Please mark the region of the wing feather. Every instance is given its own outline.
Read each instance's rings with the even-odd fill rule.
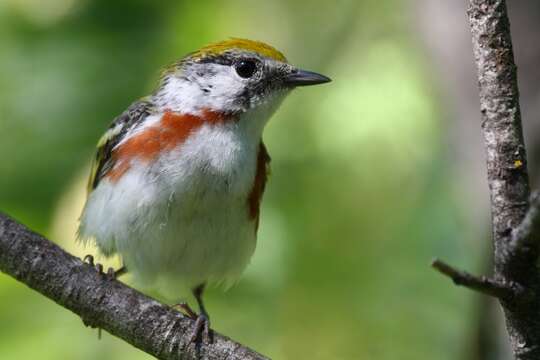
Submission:
[[[93,160],[89,179],[87,187],[88,194],[97,187],[101,180],[115,165],[115,160],[113,156],[113,151],[116,145],[125,137],[128,132],[142,122],[153,110],[153,103],[147,99],[143,99],[134,103],[125,111],[122,114],[115,118],[107,130],[98,142],[97,147],[96,154]]]

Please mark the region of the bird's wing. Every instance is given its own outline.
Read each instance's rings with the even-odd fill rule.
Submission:
[[[100,139],[97,145],[97,151],[92,164],[91,171],[87,187],[88,194],[97,187],[102,178],[114,167],[115,163],[114,157],[112,156],[113,150],[125,136],[128,132],[139,124],[151,113],[153,105],[150,101],[143,99],[134,103],[125,111],[120,115],[114,119],[108,129]]]

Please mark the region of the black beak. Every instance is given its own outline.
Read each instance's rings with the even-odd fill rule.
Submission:
[[[290,73],[286,76],[284,81],[286,85],[293,87],[302,86],[307,86],[321,84],[326,83],[331,81],[331,79],[323,75],[313,72],[299,69],[295,69]]]

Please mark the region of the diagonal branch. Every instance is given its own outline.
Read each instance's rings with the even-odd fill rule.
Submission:
[[[189,344],[194,322],[177,311],[115,280],[110,279],[75,257],[67,253],[53,243],[6,216],[0,213],[0,270],[20,281],[80,316],[86,324],[103,329],[142,350],[160,359],[238,359],[258,360],[266,358],[252,350],[224,336],[215,333],[213,344]]]
[[[436,258],[431,265],[432,267],[442,274],[452,279],[456,285],[465,287],[496,298],[504,299],[514,297],[515,290],[506,284],[484,276],[476,276],[464,271],[459,270],[448,264]]]
[[[518,227],[513,230],[511,243],[509,244],[509,248],[514,257],[521,259],[531,257],[530,262],[535,263],[538,258],[538,256],[540,249],[540,192],[536,191],[531,195],[529,202],[529,207],[524,219]]]

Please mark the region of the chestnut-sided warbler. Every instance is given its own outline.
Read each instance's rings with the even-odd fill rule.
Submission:
[[[208,332],[209,318],[201,300],[206,282],[234,282],[246,267],[255,249],[261,199],[265,188],[270,158],[262,141],[263,128],[286,95],[297,86],[314,85],[329,82],[329,78],[313,72],[301,70],[289,64],[282,53],[262,42],[240,39],[233,39],[205,46],[164,69],[157,91],[134,103],[114,120],[99,142],[88,186],[88,197],[80,219],[79,236],[84,242],[93,241],[104,256],[119,254],[125,267],[142,284],[177,294],[187,286],[192,290],[200,309],[199,315],[184,307],[196,320],[194,336],[198,337],[202,329]]]

